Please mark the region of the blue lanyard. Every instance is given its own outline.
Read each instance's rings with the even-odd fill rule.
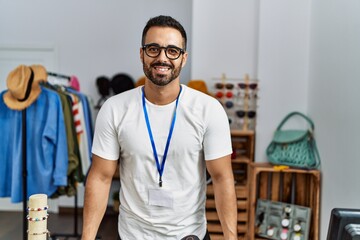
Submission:
[[[153,136],[151,129],[150,123],[146,107],[145,97],[144,90],[144,86],[142,89],[142,101],[144,114],[149,135],[153,151],[154,156],[156,163],[157,169],[159,173],[159,186],[162,187],[162,177],[166,160],[167,155],[174,127],[176,119],[176,115],[179,98],[182,88],[180,85],[180,91],[178,96],[176,100],[176,104],[175,109],[170,128],[167,139],[162,162],[161,163],[161,167],[160,165],[156,148]]]

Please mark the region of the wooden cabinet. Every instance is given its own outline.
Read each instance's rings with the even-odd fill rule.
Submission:
[[[249,230],[249,239],[255,239],[256,230],[255,229],[255,216],[257,199],[265,199],[280,202],[290,203],[311,208],[311,217],[309,237],[310,240],[319,240],[319,222],[320,200],[320,178],[321,176],[320,171],[316,170],[287,169],[275,168],[268,163],[252,163],[250,165],[252,174],[250,179],[251,185],[250,189]]]
[[[254,131],[244,131],[233,130],[231,131],[233,150],[232,161],[232,165],[234,173],[238,212],[238,231],[239,239],[248,239],[249,219],[249,191],[250,163],[254,161],[254,157],[255,135]],[[212,240],[217,240],[224,239],[223,236],[220,222],[215,209],[214,193],[212,184],[207,184],[207,190],[206,213],[208,224],[208,229]]]

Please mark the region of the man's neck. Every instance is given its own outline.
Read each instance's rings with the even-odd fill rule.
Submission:
[[[152,103],[158,105],[165,105],[175,101],[179,94],[180,90],[180,86],[179,81],[174,81],[165,86],[158,86],[154,84],[147,80],[144,87],[146,99]]]

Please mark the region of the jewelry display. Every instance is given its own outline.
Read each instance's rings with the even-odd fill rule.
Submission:
[[[46,207],[38,208],[27,208],[28,212],[31,211],[41,211],[48,210],[48,206],[44,206]]]
[[[29,197],[29,204],[27,209],[28,211],[27,219],[28,221],[28,228],[27,232],[28,236],[28,240],[45,240],[49,238],[50,237],[50,233],[47,228],[47,220],[49,216],[47,212],[48,208],[47,201],[47,195],[43,194],[34,194]]]
[[[256,233],[258,236],[276,240],[280,239],[283,240],[303,240],[308,239],[310,226],[311,209],[307,207],[292,204],[288,203],[271,201],[270,200],[259,199],[257,200],[256,215]]]

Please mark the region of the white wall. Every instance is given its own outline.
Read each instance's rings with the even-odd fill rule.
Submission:
[[[96,76],[104,75],[111,77],[120,72],[128,73],[136,80],[143,75],[141,62],[139,57],[142,29],[149,18],[160,14],[171,15],[181,21],[191,37],[192,7],[192,0],[178,0],[174,1],[158,0],[148,1],[144,0],[130,1],[123,1],[109,0],[105,2],[92,0],[84,0],[72,1],[68,0],[60,1],[35,0],[30,2],[25,0],[16,0],[12,1],[0,0],[0,44],[20,46],[25,45],[47,46],[52,45],[58,50],[58,69],[47,69],[53,71],[68,75],[75,75],[79,78],[81,85],[81,91],[93,97],[95,102],[99,97],[95,83]],[[190,77],[190,66],[182,71],[184,81]]]
[[[192,79],[202,79],[206,81],[211,85],[213,78],[220,78],[224,72],[229,78],[243,78],[245,74],[249,74],[251,78],[256,78],[257,70],[257,36],[258,4],[257,0],[228,0],[218,1],[196,0],[193,3],[193,50],[191,53],[193,62],[191,67]]]
[[[331,209],[337,207],[360,209],[360,176],[359,172],[360,166],[360,150],[359,146],[360,126],[360,112],[359,108],[360,98],[360,14],[360,2],[355,0],[344,1],[340,0],[318,0],[312,2],[311,10],[312,14],[311,21],[310,62],[309,66],[308,111],[317,124],[316,132],[320,151],[322,158],[322,183],[321,220],[321,239],[325,239],[329,222]]]
[[[300,111],[306,113],[307,97],[307,83],[309,34],[310,0],[298,1],[274,0],[270,1],[264,0],[260,0],[259,49],[258,75],[260,80],[260,94],[258,115],[256,151],[256,161],[266,161],[265,150],[267,146],[270,142],[275,129],[283,117],[288,113],[292,111]]]

